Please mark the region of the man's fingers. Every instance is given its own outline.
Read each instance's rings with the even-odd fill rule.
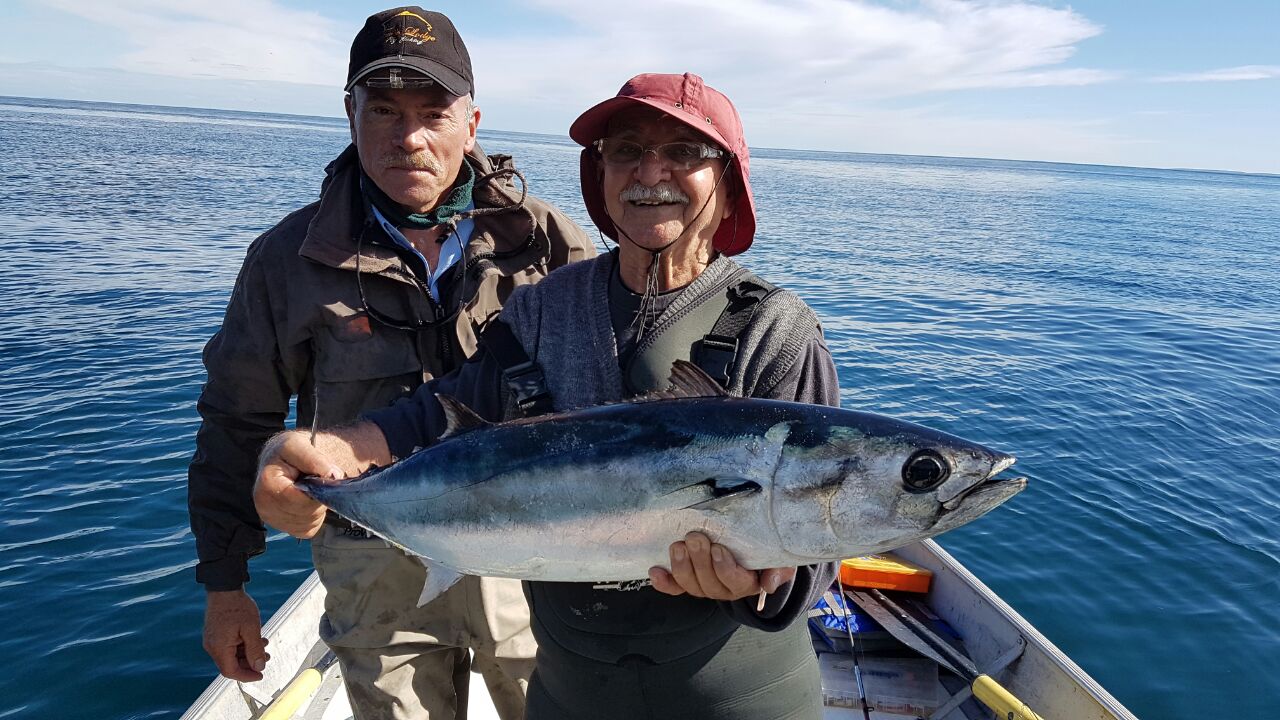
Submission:
[[[669,551],[671,567],[670,575],[683,591],[698,597],[705,597],[694,570],[689,557],[689,550],[685,541],[677,541],[670,546]]]
[[[767,569],[758,573],[739,564],[733,554],[727,547],[714,543],[702,532],[689,532],[683,540],[672,544],[669,549],[671,565],[670,572],[655,567],[650,570],[650,578],[656,590],[672,595],[686,593],[694,596],[722,600],[735,600],[756,595],[762,590],[771,593],[794,579],[797,570],[792,567]]]
[[[297,537],[308,538],[315,535],[323,522],[325,510],[322,505],[296,487],[294,482],[303,475],[314,475],[332,478],[342,477],[343,473],[325,455],[309,444],[301,432],[285,433],[272,440],[264,450],[261,464],[253,495],[256,507],[263,522]]]
[[[212,591],[207,594],[203,646],[223,676],[243,682],[250,682],[262,679],[261,673],[254,669],[254,663],[247,658],[245,645],[248,640],[252,640],[251,651],[262,666],[269,656],[265,651],[266,640],[261,637],[261,625],[257,607],[250,596],[242,590],[229,591]]]
[[[745,568],[738,564],[731,552],[723,546],[714,544],[711,551],[714,570],[719,581],[726,588],[728,595],[719,599],[737,599],[758,593],[761,586],[756,572]]]
[[[686,535],[685,544],[688,549],[689,559],[701,591],[701,596],[718,599],[729,599],[729,591],[724,585],[718,575],[714,566],[712,543],[704,534],[694,532]]]
[[[766,592],[771,593],[775,592],[781,586],[794,580],[796,573],[796,568],[792,567],[786,567],[782,568],[771,568],[760,572],[760,585]]]
[[[323,453],[315,447],[300,433],[290,433],[278,450],[280,460],[305,475],[311,475],[330,480],[341,480],[346,474]]]
[[[264,670],[269,656],[265,650],[265,639],[258,636],[257,632],[246,632],[242,637],[245,660],[249,668],[259,673]]]
[[[206,650],[214,661],[220,673],[227,678],[243,682],[252,682],[262,679],[262,673],[252,669],[242,658],[242,648],[238,645],[225,645],[214,647],[206,646]]]
[[[324,506],[293,486],[292,482],[286,481],[283,487],[272,487],[268,482],[260,482],[254,491],[254,502],[261,519],[268,524],[297,537],[310,538],[318,531],[323,522],[326,512]]]
[[[658,567],[650,568],[649,575],[653,588],[665,594],[676,596],[685,594],[685,590],[677,583],[671,574],[665,569]]]

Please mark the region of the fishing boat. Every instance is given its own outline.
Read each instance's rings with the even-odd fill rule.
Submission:
[[[889,593],[849,591],[848,597],[882,623],[884,629],[926,658],[936,658],[944,669],[934,678],[926,716],[932,720],[973,720],[992,717],[992,711],[976,701],[974,693],[986,703],[991,692],[1011,699],[998,717],[1056,720],[1136,720],[1135,716],[932,539],[895,550],[896,556],[931,573],[929,587],[910,613],[902,609]],[[313,572],[263,628],[273,656],[260,682],[241,684],[219,676],[181,717],[191,720],[345,720],[352,717],[338,667],[317,636],[325,591]],[[829,676],[833,663],[824,663],[825,720],[867,718],[860,699],[841,693]],[[498,718],[482,684],[473,674],[467,715],[473,720],[489,720]],[[928,624],[915,621],[921,610],[956,636],[940,644]],[[903,702],[895,708],[884,706],[868,713],[877,720],[903,720]],[[880,676],[879,697],[894,697],[896,688],[884,686],[885,678]],[[920,695],[919,688],[901,688],[896,696]],[[869,680],[873,672],[860,666],[858,673]]]

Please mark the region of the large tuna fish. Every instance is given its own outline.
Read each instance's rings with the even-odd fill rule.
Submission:
[[[1025,479],[995,479],[1015,458],[944,433],[884,416],[814,405],[726,396],[717,384],[691,364],[680,362],[672,371],[673,390],[646,399],[490,425],[450,398],[439,396],[450,422],[443,440],[395,464],[335,485],[307,479],[298,485],[322,504],[395,544],[432,561],[432,585],[447,586],[458,573],[548,581],[606,581],[645,578],[652,566],[667,566],[669,544],[696,530],[731,549],[740,564],[752,569],[791,566],[886,551],[971,522],[1025,488]],[[424,599],[442,588],[427,589]]]

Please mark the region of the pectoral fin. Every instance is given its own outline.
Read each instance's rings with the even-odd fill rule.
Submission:
[[[761,486],[754,481],[738,479],[722,479],[714,480],[711,497],[690,507],[703,510],[716,509],[721,509],[731,504],[761,491]]]
[[[696,509],[705,510],[722,508],[739,499],[761,491],[761,486],[754,481],[740,478],[710,478],[703,481],[691,484],[667,494],[658,499],[654,506],[665,509]]]

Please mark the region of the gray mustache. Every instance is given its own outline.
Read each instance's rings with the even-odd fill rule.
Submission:
[[[409,154],[400,153],[384,155],[379,160],[379,167],[384,168],[410,168],[438,173],[443,171],[442,165],[432,156],[424,152]]]
[[[673,185],[662,183],[651,187],[638,183],[634,183],[621,191],[619,198],[623,201],[631,202],[644,201],[666,203],[681,203],[688,204],[689,197]]]

